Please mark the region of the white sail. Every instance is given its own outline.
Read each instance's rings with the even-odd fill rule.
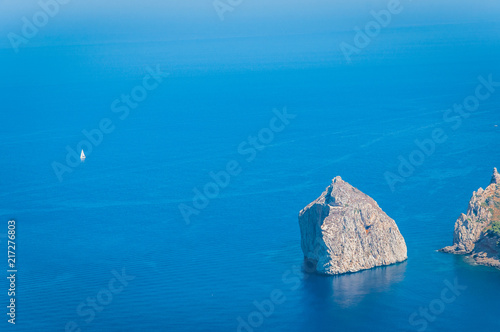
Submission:
[[[82,149],[80,159],[81,157],[82,162],[86,157],[84,153],[83,149]]]

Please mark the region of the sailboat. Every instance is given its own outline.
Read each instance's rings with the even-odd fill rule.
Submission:
[[[84,153],[83,148],[81,152],[80,158],[82,162],[86,159],[86,157]]]

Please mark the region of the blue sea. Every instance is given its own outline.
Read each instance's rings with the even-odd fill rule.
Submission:
[[[433,331],[499,331],[498,302],[500,291],[500,270],[468,264],[464,258],[435,251],[452,243],[454,222],[466,208],[473,191],[488,185],[494,167],[500,167],[500,86],[463,117],[446,117],[447,111],[474,94],[482,79],[500,82],[498,23],[393,27],[383,32],[348,63],[337,46],[342,41],[352,41],[354,31],[196,40],[89,42],[80,40],[28,45],[15,54],[9,47],[0,49],[2,64],[0,130],[0,242],[6,256],[8,219],[16,220],[16,326],[7,323],[8,283],[3,276],[0,330],[33,331]],[[409,259],[404,263],[340,276],[319,276],[304,273],[297,213],[319,195],[337,174],[373,198],[397,224],[406,241]],[[437,129],[444,137],[424,154],[416,141],[429,143]],[[230,168],[238,170],[216,186],[213,177]],[[412,157],[417,164],[401,176],[398,168]],[[96,144],[86,145],[85,131],[95,133]],[[392,188],[387,181],[388,171],[399,178]],[[209,198],[195,200],[197,193],[207,190]],[[88,158],[82,163],[78,159],[82,147]],[[289,117],[285,122],[276,117],[286,111]],[[68,148],[76,154],[67,164]],[[132,93],[137,99],[125,102]]]

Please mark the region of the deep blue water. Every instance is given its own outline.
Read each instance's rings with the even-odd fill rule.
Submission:
[[[0,49],[3,70],[0,99],[0,155],[0,208],[1,234],[5,235],[9,217],[17,220],[17,331],[64,331],[67,323],[73,321],[84,331],[237,331],[240,318],[255,325],[240,331],[416,331],[425,325],[428,331],[499,330],[498,301],[500,290],[500,270],[468,265],[463,258],[439,253],[435,250],[451,243],[454,221],[463,212],[474,189],[488,185],[493,167],[499,167],[500,88],[454,131],[443,119],[444,111],[474,93],[480,75],[500,81],[498,25],[390,29],[347,64],[338,50],[338,42],[352,35],[317,35],[179,42],[76,44],[68,46],[26,47],[18,55],[7,49]],[[304,276],[297,217],[299,210],[317,197],[337,174],[375,199],[388,215],[395,219],[408,245],[408,262],[339,277]],[[230,160],[237,160],[242,170],[187,226],[179,210],[179,204],[192,204],[193,191],[211,181],[209,173],[222,171]],[[397,172],[400,155],[406,158],[417,148],[414,141],[428,139],[435,128],[442,128],[449,137],[392,192],[383,175],[386,171]],[[58,180],[51,163],[65,163],[67,145],[74,149],[84,137],[81,131],[97,128],[102,118],[109,118],[116,128],[86,155],[88,159]],[[171,74],[123,120],[110,110],[112,102],[141,83],[148,66],[157,67]],[[268,126],[274,112],[285,108],[296,117],[250,162],[238,150],[238,145]],[[101,300],[110,303],[93,310],[88,304],[122,269],[135,278],[110,300],[101,292]],[[448,281],[467,288],[442,308],[440,299]],[[282,296],[269,315],[256,314],[255,301],[266,304],[273,292]],[[413,313],[429,307],[440,312],[430,319],[410,318]],[[0,283],[4,301],[7,282]]]

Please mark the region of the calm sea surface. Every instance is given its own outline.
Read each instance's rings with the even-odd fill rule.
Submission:
[[[493,167],[500,164],[500,87],[457,127],[443,119],[444,112],[474,93],[480,75],[500,81],[498,26],[471,27],[466,25],[395,29],[386,32],[347,63],[337,47],[340,40],[352,41],[353,34],[150,43],[113,43],[23,48],[18,55],[7,49],[0,49],[2,64],[0,132],[0,241],[5,248],[8,218],[17,220],[17,331],[62,331],[76,325],[83,331],[415,331],[499,330],[498,301],[500,290],[500,270],[468,265],[463,258],[436,252],[441,247],[451,244],[454,221],[465,209],[473,191],[488,185]],[[332,178],[338,175],[375,199],[386,213],[396,221],[408,245],[408,262],[343,276],[329,277],[303,275],[297,212],[320,195]],[[194,189],[202,190],[211,180],[210,173],[223,171],[230,160],[238,163],[241,171],[186,223],[178,205],[193,206]],[[399,172],[400,157],[407,159],[417,147],[415,140],[428,140],[439,127],[448,137],[392,191],[383,174]],[[95,130],[103,118],[114,129],[87,153],[87,160],[64,173],[60,182],[53,169],[54,162],[66,165],[67,146],[74,150],[85,137],[81,130]],[[275,112],[285,109],[296,117],[253,153],[239,153],[239,147],[268,126]],[[112,111],[113,102],[142,85],[149,67],[170,73],[139,102],[117,112]],[[6,321],[7,281],[0,282]],[[280,295],[271,308],[268,299]],[[458,282],[458,289],[445,291]]]

